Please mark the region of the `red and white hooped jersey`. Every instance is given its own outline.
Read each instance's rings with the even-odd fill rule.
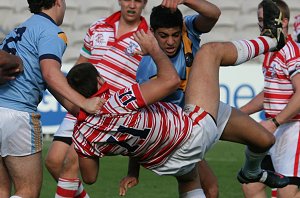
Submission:
[[[267,119],[268,118],[276,117],[275,116],[282,111],[289,102],[294,93],[294,89],[292,83],[292,77],[300,72],[300,49],[296,42],[292,39],[291,35],[288,35],[286,44],[280,51],[276,52],[270,52],[266,54],[264,59],[263,66],[263,71],[265,79],[264,92],[264,107]],[[293,120],[300,120],[300,113],[294,117]]]
[[[135,31],[140,30],[148,31],[148,26],[146,21],[143,16],[139,25],[137,28],[117,39],[115,38],[119,21],[121,16],[121,12],[117,12],[106,18],[102,18],[93,23],[88,30],[84,39],[84,45],[80,52],[82,56],[86,57],[94,65],[105,80],[111,86],[110,89],[111,94],[121,89],[136,83],[136,74],[139,63],[143,57],[139,55],[133,55],[133,52],[137,49],[141,50],[139,46],[132,36]],[[75,122],[76,119],[71,114],[67,113],[65,119]]]
[[[119,38],[116,38],[116,35],[119,21],[121,16],[121,12],[117,12],[107,18],[100,19],[94,23],[90,26],[84,39],[84,46],[81,51],[81,55],[89,59],[89,63],[90,62],[95,65],[98,70],[102,76],[111,86],[110,90],[114,92],[126,87],[130,86],[136,82],[136,74],[139,63],[141,60],[142,56],[134,53],[137,50],[141,50],[139,44],[135,41],[133,37],[133,33],[139,30],[144,30],[145,32],[149,29],[147,23],[143,17],[141,17],[141,21],[138,27],[130,32],[123,35]]]
[[[138,83],[131,86],[131,87],[123,89],[112,95],[102,108],[98,115],[91,115],[85,116],[83,112],[79,114],[77,122],[74,129],[73,140],[76,151],[83,156],[92,156],[101,157],[111,155],[120,155],[138,157],[140,162],[144,167],[149,168],[158,166],[162,164],[167,160],[171,153],[187,139],[191,133],[193,122],[183,111],[180,107],[170,103],[159,102],[149,106],[145,106],[145,103],[140,91]],[[105,92],[105,85],[99,90],[102,98]]]

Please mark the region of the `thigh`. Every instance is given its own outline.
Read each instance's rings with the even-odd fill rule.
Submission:
[[[0,179],[1,177],[0,182],[0,197],[4,197],[2,198],[9,197],[10,195],[11,187],[11,183],[7,168],[6,167],[6,166],[3,159],[0,156]]]
[[[0,143],[1,147],[0,149],[0,153],[2,157],[11,156],[24,156],[33,154],[42,151],[42,134],[40,118],[40,114],[34,113],[23,112],[5,108],[0,108],[0,132],[1,136]]]
[[[231,114],[228,121],[223,133],[220,139],[233,142],[241,143],[250,146],[252,151],[259,152],[264,152],[271,147],[275,140],[274,136],[258,123],[249,116],[234,108],[232,108]]]
[[[20,196],[24,196],[24,197],[28,196],[27,193],[34,197],[38,197],[41,188],[42,182],[42,156],[41,152],[39,152],[34,154],[26,156],[20,157],[9,156],[5,158],[5,163],[10,175],[13,182],[16,193]],[[22,194],[24,193],[25,195]]]

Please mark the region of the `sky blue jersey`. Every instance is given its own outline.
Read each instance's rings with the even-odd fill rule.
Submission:
[[[138,83],[142,83],[147,81],[157,75],[157,70],[156,65],[153,59],[149,56],[144,56],[141,61],[138,68],[137,72],[136,79]],[[187,29],[189,39],[192,41],[192,52],[194,56],[195,54],[199,48],[200,41],[200,37],[201,33],[196,30],[195,29],[193,24],[195,19],[198,15],[194,15],[190,16],[186,16],[184,19],[185,24]],[[185,59],[183,42],[181,42],[181,44],[180,49],[174,57],[170,57],[171,62],[173,63],[182,81],[186,80],[186,63]],[[171,102],[178,105],[182,107],[184,106],[184,93],[183,89],[179,88],[178,90],[164,99],[162,100],[167,102]]]
[[[18,75],[16,79],[8,82],[0,86],[0,106],[3,107],[28,112],[36,112],[38,104],[42,99],[43,94],[46,88],[46,84],[42,76],[40,65],[40,61],[44,59],[53,59],[61,63],[62,56],[67,46],[65,34],[62,31],[50,17],[43,13],[33,15],[27,20],[9,33],[0,45],[0,48],[10,53],[18,56],[22,59],[24,66],[24,71],[22,74]]]

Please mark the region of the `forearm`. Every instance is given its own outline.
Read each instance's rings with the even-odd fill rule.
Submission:
[[[69,86],[69,85],[66,79],[63,74],[59,71],[53,70],[51,75],[46,77],[45,79],[47,83],[51,90],[55,91],[55,92],[69,101],[74,104],[81,108],[83,108],[83,104],[85,100],[85,98]]]
[[[130,176],[134,177],[139,178],[140,166],[140,164],[138,162],[138,158],[129,157],[128,170],[128,171],[127,175]]]
[[[79,107],[72,103],[61,95],[55,91],[50,88],[47,89],[51,92],[51,93],[62,106],[70,113],[74,116],[76,117],[80,109]]]
[[[214,26],[218,20],[221,14],[221,10],[215,5],[205,0],[186,0],[184,4],[185,5],[198,13],[199,13],[199,15],[196,20],[195,23],[195,28],[202,32],[209,32]]]
[[[263,105],[264,95],[263,91],[261,92],[257,95],[250,101],[246,104],[240,108],[241,111],[249,115],[251,115],[252,114],[260,111],[263,110]]]
[[[295,93],[286,106],[276,117],[276,121],[277,120],[279,124],[283,124],[289,121],[294,117],[300,112],[300,95],[299,93]]]
[[[288,103],[282,111],[276,116],[276,120],[281,124],[286,123],[300,112],[300,73],[299,73],[294,76],[293,76],[291,81],[292,81],[294,92],[293,96],[290,99]]]

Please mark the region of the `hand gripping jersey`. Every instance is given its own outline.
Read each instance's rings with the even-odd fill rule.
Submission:
[[[288,35],[286,44],[280,51],[276,52],[270,52],[266,54],[263,64],[263,72],[265,77],[264,94],[264,108],[267,118],[271,118],[274,117],[283,110],[288,103],[294,92],[294,89],[291,80],[294,76],[300,72],[300,49],[296,42],[292,39],[291,35]],[[300,113],[294,117],[293,120],[300,120]]]
[[[189,138],[192,128],[192,120],[186,116],[181,108],[176,105],[169,103],[159,102],[149,106],[145,106],[138,84],[135,84],[130,87],[123,89],[111,96],[101,109],[101,112],[97,115],[85,115],[82,111],[79,115],[74,129],[73,140],[76,151],[83,156],[92,156],[101,157],[109,155],[119,155],[139,157],[141,165],[147,168],[151,168],[156,167],[164,163],[172,152]],[[108,85],[103,85],[97,94],[107,99],[108,95]]]

